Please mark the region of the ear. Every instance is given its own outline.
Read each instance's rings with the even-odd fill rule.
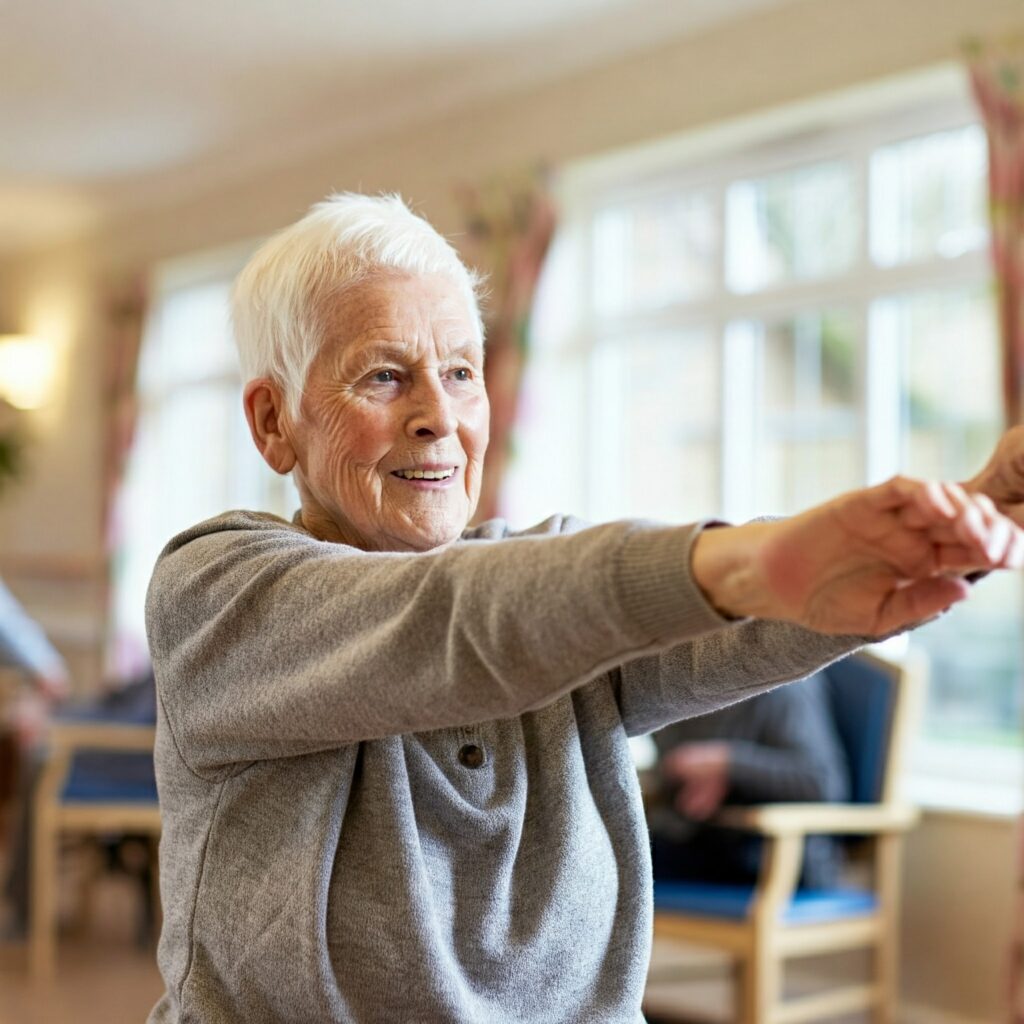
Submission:
[[[295,465],[298,458],[285,429],[284,399],[279,386],[269,378],[258,378],[246,384],[243,394],[243,405],[252,438],[264,461],[279,474],[287,474]]]

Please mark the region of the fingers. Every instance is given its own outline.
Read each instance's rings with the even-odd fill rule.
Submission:
[[[894,511],[911,507],[917,512],[916,518],[920,523],[950,521],[957,515],[957,506],[950,498],[945,485],[939,482],[918,480],[902,476],[896,476],[881,484],[868,489],[865,494],[877,509]]]
[[[987,495],[968,492],[958,484],[918,481],[896,478],[890,496],[902,495],[906,503],[898,512],[900,524],[912,530],[925,532],[936,549],[937,567],[940,571],[991,568],[1018,568],[1022,565],[1020,553],[1024,540],[1020,526],[1001,513]]]
[[[1024,532],[1011,520],[1001,514],[986,495],[969,495],[954,485],[948,485],[952,488],[951,499],[959,505],[960,513],[954,523],[955,542],[940,547],[939,560],[941,569],[988,568],[1018,568],[1022,566],[1021,551],[1024,541]]]
[[[967,598],[970,592],[970,585],[962,579],[945,576],[936,576],[914,582],[892,591],[881,607],[874,631],[875,635],[883,636],[912,624],[917,624],[943,612],[954,604]]]

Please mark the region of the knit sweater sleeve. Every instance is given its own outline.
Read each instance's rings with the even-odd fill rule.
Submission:
[[[526,536],[495,541],[470,540],[430,554],[372,553],[320,541],[274,517],[231,512],[176,536],[159,558],[147,599],[147,626],[161,704],[179,752],[194,771],[216,775],[257,760],[306,753],[361,740],[509,717],[543,706],[616,665],[727,626],[704,601],[690,579],[688,553],[694,527],[664,527],[635,523],[608,524],[561,536]],[[558,533],[557,524],[541,532]]]
[[[753,619],[731,623],[728,627],[655,654],[626,661],[615,675],[620,709],[627,733],[632,736],[647,734],[681,719],[713,711],[784,683],[800,679],[863,646],[869,638],[821,634],[790,623],[765,619]],[[691,574],[686,581],[692,591],[689,600],[704,600]],[[689,564],[695,533],[691,531],[686,557]]]

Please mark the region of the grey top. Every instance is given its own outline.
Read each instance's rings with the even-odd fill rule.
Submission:
[[[560,516],[513,536],[502,521],[487,522],[447,549],[423,554],[369,553],[315,539],[299,527],[268,515],[233,511],[172,539],[158,560],[146,606],[159,697],[156,760],[164,825],[160,859],[165,918],[158,957],[167,990],[149,1018],[153,1024],[260,1024],[272,1022],[638,1022],[650,944],[652,897],[647,832],[627,738],[791,680],[850,650],[857,642],[767,621],[725,622],[704,600],[690,573],[690,547],[701,526],[666,527],[630,522],[591,527]]]
[[[679,745],[717,740],[729,742],[729,777],[725,804],[754,804],[782,801],[844,801],[850,798],[849,768],[835,725],[825,675],[820,672],[807,679],[706,714],[679,721],[653,734],[660,758]],[[696,868],[711,857],[716,858],[724,873],[734,872],[736,881],[748,881],[747,874],[759,859],[760,841],[746,832],[693,823],[674,808],[675,787],[663,781],[663,799],[650,813],[651,833],[679,846],[679,870],[673,874],[682,879],[691,865]],[[828,836],[810,836],[805,840],[802,885],[820,889],[837,883],[841,861],[840,847]]]

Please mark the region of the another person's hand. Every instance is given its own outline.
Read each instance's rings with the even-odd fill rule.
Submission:
[[[47,701],[53,704],[61,702],[70,695],[70,678],[64,666],[56,666],[48,671],[35,676],[35,684],[37,689]]]
[[[727,795],[729,783],[729,746],[727,742],[715,741],[683,743],[666,754],[661,763],[661,770],[665,779],[680,786],[674,801],[676,809],[686,817],[699,821],[707,819],[718,810]]]
[[[999,512],[985,494],[970,494],[956,484],[932,483],[897,477],[883,484],[855,491],[789,519],[703,531],[693,551],[693,570],[698,583],[716,609],[735,617],[752,616],[790,621],[821,632],[881,636],[932,617],[968,596],[970,587],[961,575],[978,570],[1024,566],[1024,531]]]
[[[50,706],[48,701],[38,693],[26,690],[16,698],[10,711],[10,722],[18,749],[27,750],[41,743],[45,736],[50,722]]]
[[[1016,426],[1003,434],[995,450],[983,469],[962,485],[966,492],[984,494],[993,501],[1000,512],[1011,518],[1020,526],[1024,526],[1024,426]]]

